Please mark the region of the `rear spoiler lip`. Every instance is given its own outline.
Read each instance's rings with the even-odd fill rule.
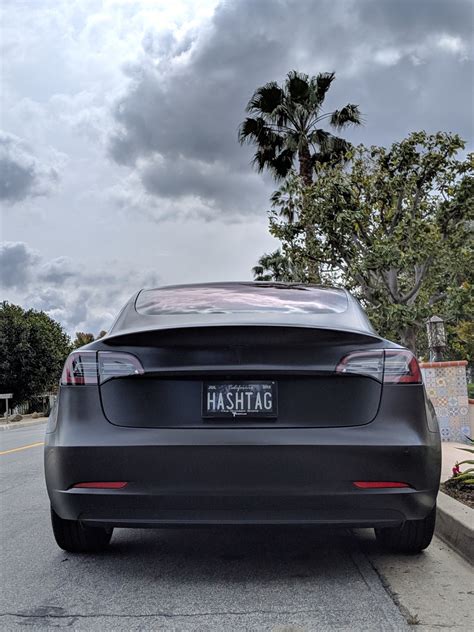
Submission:
[[[261,322],[236,320],[236,321],[223,322],[218,324],[214,322],[204,323],[203,322],[176,324],[167,324],[151,326],[147,325],[119,330],[108,334],[99,340],[105,343],[112,341],[117,341],[125,337],[138,334],[140,335],[149,333],[195,329],[221,329],[234,327],[235,328],[251,328],[268,327],[284,329],[285,328],[328,331],[328,332],[354,334],[372,339],[376,342],[390,343],[395,347],[404,348],[399,345],[385,339],[373,331],[346,327],[331,327],[320,325],[302,323],[286,322]]]
[[[321,376],[336,375],[335,365],[315,366],[302,365],[302,366],[275,364],[267,365],[228,365],[210,366],[206,365],[194,366],[185,366],[157,368],[146,370],[143,374],[126,376],[126,380],[140,380],[144,378],[163,377],[187,377],[191,378],[196,376],[216,379],[220,378],[229,381],[227,377],[230,373],[233,376],[243,376],[247,379],[272,376],[287,376],[288,374],[302,376]],[[381,381],[369,375],[361,374],[345,375],[343,379],[366,378],[381,384]],[[124,378],[112,377],[101,383],[100,386],[112,380]]]

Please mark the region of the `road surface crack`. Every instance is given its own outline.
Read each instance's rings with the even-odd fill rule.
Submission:
[[[72,619],[82,618],[86,619],[91,618],[151,618],[156,617],[169,618],[192,617],[234,616],[269,614],[274,615],[287,615],[321,613],[321,608],[283,611],[285,610],[264,610],[230,611],[200,612],[186,613],[160,612],[143,614],[141,613],[134,614],[114,613],[75,614],[62,613],[64,614],[45,613],[41,614],[29,613],[16,613],[10,612],[0,613],[0,617],[17,617],[25,619]]]

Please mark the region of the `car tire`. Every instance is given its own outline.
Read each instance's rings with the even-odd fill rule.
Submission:
[[[56,542],[60,548],[66,551],[74,553],[78,553],[97,552],[105,549],[110,542],[114,528],[96,527],[90,527],[82,525],[80,521],[70,520],[63,519],[57,515],[53,508],[51,508],[51,519],[53,532]]]
[[[409,554],[416,554],[427,548],[431,542],[434,532],[436,517],[436,504],[428,515],[424,519],[418,520],[407,520],[401,527],[385,528],[376,528],[375,533],[377,541],[382,547],[393,552],[397,552]]]

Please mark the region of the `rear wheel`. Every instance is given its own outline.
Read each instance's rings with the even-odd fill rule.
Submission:
[[[66,551],[76,553],[97,552],[106,548],[112,538],[113,529],[101,527],[90,527],[82,525],[79,521],[61,519],[51,507],[51,515],[52,527],[55,539],[59,547]]]
[[[411,554],[416,554],[428,547],[431,542],[434,532],[436,517],[436,504],[428,515],[424,519],[418,520],[407,520],[401,527],[381,528],[375,528],[375,534],[379,544],[390,551]]]

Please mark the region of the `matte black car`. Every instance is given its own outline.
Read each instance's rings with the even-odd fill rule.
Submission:
[[[114,527],[165,527],[207,525],[325,525],[373,527],[380,543],[393,550],[416,553],[428,546],[433,534],[440,474],[440,436],[433,408],[426,396],[417,360],[408,350],[377,335],[357,301],[344,289],[304,285],[248,282],[172,286],[140,291],[126,304],[106,336],[71,353],[64,366],[58,401],[49,419],[45,450],[45,466],[54,535],[60,548],[75,552],[95,551],[108,545]]]

